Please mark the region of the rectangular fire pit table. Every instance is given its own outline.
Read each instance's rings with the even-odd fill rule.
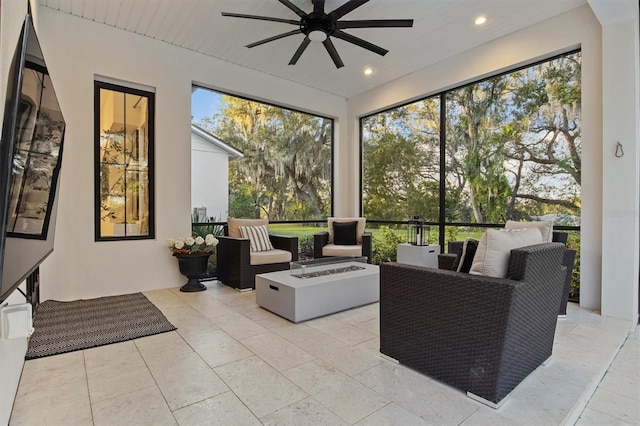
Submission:
[[[310,261],[292,262],[290,270],[274,272],[256,275],[256,304],[295,323],[379,301],[379,266],[366,263],[366,258],[329,257]]]

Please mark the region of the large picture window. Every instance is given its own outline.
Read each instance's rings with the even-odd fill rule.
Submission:
[[[263,217],[273,221],[287,221],[316,220],[331,216],[332,188],[332,158],[333,120],[328,118],[218,92],[196,86],[193,97],[193,122],[212,135],[241,152],[243,157],[230,160],[228,164],[229,200],[228,217]]]
[[[559,226],[570,228],[580,226],[581,179],[581,52],[575,51],[506,73],[443,92],[422,100],[361,118],[363,213],[369,220],[405,221],[414,215],[419,215],[431,224],[440,226],[440,244],[444,243],[444,227],[501,224],[508,220],[548,220]]]
[[[153,161],[154,133],[154,93],[96,81],[95,86],[95,204],[95,228],[96,240],[129,239],[154,238]]]

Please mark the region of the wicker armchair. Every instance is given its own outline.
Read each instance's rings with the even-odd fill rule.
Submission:
[[[245,291],[255,289],[255,275],[263,273],[272,272],[289,269],[291,261],[298,261],[298,241],[297,237],[269,234],[269,239],[275,250],[260,253],[250,252],[250,240],[237,236],[237,232],[234,228],[245,223],[250,226],[257,224],[267,224],[268,220],[249,220],[228,218],[228,223],[224,228],[225,236],[217,237],[219,241],[217,248],[217,279],[223,283],[240,291]],[[267,260],[273,255],[274,263]]]
[[[372,262],[372,234],[365,231],[366,219],[361,217],[345,218],[336,218],[330,217],[327,221],[327,225],[329,230],[314,234],[314,258],[318,258],[332,256],[366,256],[368,264]],[[337,245],[333,240],[333,223],[347,223],[355,221],[358,225],[357,237],[357,244],[353,245]]]
[[[566,267],[566,273],[564,278],[563,295],[561,304],[559,310],[558,315],[564,318],[567,314],[567,307],[576,255],[576,250],[566,248],[563,257],[562,265]],[[447,253],[438,254],[438,269],[452,270],[457,254],[462,248],[463,241],[449,241],[447,247]],[[562,232],[554,231],[552,241],[561,243],[566,245],[568,237],[567,232]]]
[[[503,400],[523,379],[551,356],[565,272],[562,260],[566,248],[560,243],[545,243],[511,250],[507,278],[496,278],[395,263],[383,263],[380,267],[380,352],[415,370],[467,392],[471,396],[494,407],[500,406]]]

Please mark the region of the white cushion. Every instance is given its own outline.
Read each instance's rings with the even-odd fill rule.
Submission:
[[[328,217],[327,221],[329,236],[328,242],[333,245],[334,239],[332,222],[357,222],[356,233],[357,240],[358,244],[362,244],[362,236],[365,231],[366,222],[366,218],[362,217],[342,217],[338,218],[334,217]]]
[[[508,266],[511,250],[517,248],[543,243],[542,235],[537,227],[532,227],[523,229],[503,230],[489,229],[482,235],[469,274],[506,278],[508,270]]]
[[[250,252],[250,265],[261,265],[266,264],[277,263],[290,262],[292,259],[292,255],[289,251],[278,249],[268,250],[270,251]]]
[[[328,244],[322,247],[322,256],[362,256],[362,245],[340,245]]]
[[[250,241],[250,248],[251,252],[258,252],[272,250],[274,249],[270,241],[268,232],[267,225],[262,225],[258,226],[239,226],[240,233],[242,238],[248,238]]]
[[[505,230],[518,229],[522,229],[534,227],[538,228],[540,231],[544,242],[552,242],[553,238],[553,222],[549,221],[543,221],[523,222],[508,220],[505,225]]]

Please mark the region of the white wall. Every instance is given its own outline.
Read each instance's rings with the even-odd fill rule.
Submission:
[[[0,1],[0,100],[0,117],[4,117],[4,102],[6,95],[8,71],[18,40],[28,5],[24,2],[8,1]],[[21,373],[27,348],[27,338],[22,339],[0,340],[0,375],[2,382],[0,386],[0,425],[8,424],[14,399]],[[9,304],[24,303],[25,299],[18,292],[14,292],[6,301]]]
[[[640,68],[638,2],[634,0],[618,0],[616,4],[600,2],[603,9],[595,8],[602,25],[603,56],[602,61],[603,89],[603,185],[605,189],[603,196],[603,252],[612,254],[603,256],[602,269],[602,314],[627,319],[637,323],[638,315],[638,299],[639,243],[640,233],[639,218],[640,176],[639,172],[640,144]],[[617,143],[621,143],[624,153],[623,157],[615,157]]]
[[[52,298],[63,300],[94,297],[178,286],[182,281],[176,263],[165,246],[165,239],[190,235],[191,205],[191,153],[190,146],[191,92],[193,83],[324,115],[342,119],[346,116],[346,99],[308,88],[294,85],[276,77],[267,76],[157,41],[46,8],[39,7],[36,28],[67,125],[62,170],[56,241],[54,252],[41,267],[41,293],[43,300]],[[154,87],[156,91],[156,135],[155,166],[156,240],[118,242],[94,242],[93,155],[93,83],[95,74]]]
[[[228,216],[228,168],[229,158],[227,152],[207,141],[200,136],[192,133],[191,146],[191,196],[192,210],[196,207],[207,207],[207,218],[213,217],[215,221],[225,221]]]
[[[348,122],[350,138],[356,140],[358,131],[358,117],[431,94],[471,81],[579,47],[582,47],[582,171],[581,262],[581,305],[596,308],[600,306],[602,242],[602,149],[601,30],[600,25],[588,5],[575,10],[532,26],[451,58],[348,100]],[[358,199],[357,177],[358,170],[354,168],[353,175],[354,184],[348,186],[348,197]],[[358,147],[354,144],[345,154],[352,158],[357,156]]]

